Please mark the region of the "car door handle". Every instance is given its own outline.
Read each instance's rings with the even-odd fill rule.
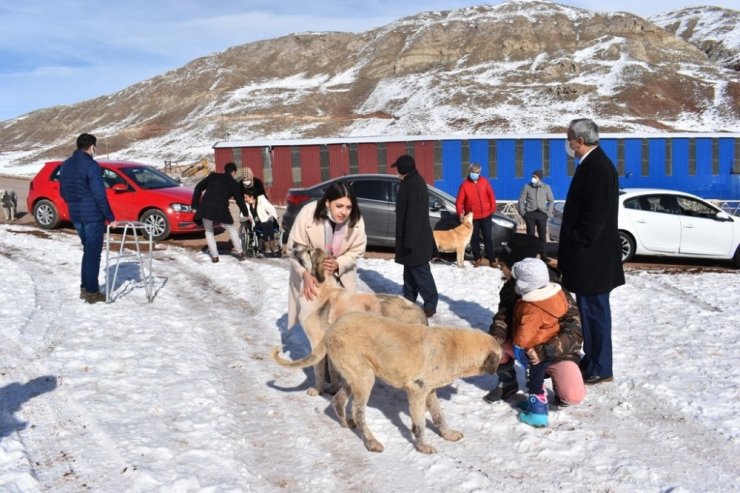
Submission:
[[[644,224],[648,222],[647,220],[642,219],[638,219],[634,221],[641,224]]]
[[[683,227],[688,229],[692,229],[695,227],[691,224],[684,224]]]

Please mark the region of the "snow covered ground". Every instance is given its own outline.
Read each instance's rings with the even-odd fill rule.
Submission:
[[[430,457],[414,451],[405,393],[378,383],[368,407],[369,425],[386,449],[381,455],[368,452],[355,431],[339,428],[327,398],[307,396],[310,374],[277,366],[267,354],[281,342],[293,359],[305,355],[309,349],[301,330],[286,331],[288,263],[284,258],[238,261],[224,254],[219,265],[195,251],[160,244],[154,254],[155,299],[147,304],[144,289],[134,284],[137,267],[125,258],[120,275],[129,280],[116,290],[112,304],[87,305],[78,299],[78,275],[81,250],[77,237],[61,231],[45,232],[29,226],[0,224],[0,491],[108,492],[273,491],[423,491],[446,492],[518,491],[729,491],[740,485],[740,356],[736,347],[740,325],[740,272],[677,273],[629,271],[626,285],[612,293],[616,382],[591,387],[583,405],[551,412],[551,427],[539,430],[520,424],[510,403],[487,404],[480,398],[496,383],[492,376],[458,381],[438,393],[450,424],[466,435],[460,442],[446,442],[431,429],[429,440],[439,451]],[[434,264],[432,269],[442,297],[435,323],[487,329],[502,281],[499,270]],[[402,267],[384,259],[363,259],[359,268],[364,290],[400,293]]]

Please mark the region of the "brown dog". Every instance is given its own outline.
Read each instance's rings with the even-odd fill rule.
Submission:
[[[434,240],[436,244],[437,248],[440,252],[456,252],[456,263],[458,267],[462,268],[464,264],[464,253],[467,246],[470,243],[473,231],[473,214],[470,212],[465,215],[461,224],[453,229],[449,230],[438,230],[433,231]]]
[[[320,291],[312,301],[302,301],[299,318],[312,348],[316,347],[323,338],[328,327],[343,314],[351,312],[372,312],[401,321],[427,325],[427,320],[422,307],[398,295],[350,292],[343,288],[334,276],[325,276],[322,266],[326,254],[320,249],[309,250],[302,245],[295,244],[292,253],[301,265],[312,273],[320,284]],[[323,360],[314,365],[315,385],[308,390],[309,395],[318,395],[323,392],[327,365]],[[332,365],[328,365],[332,394],[339,388],[339,377],[333,373]]]
[[[502,350],[498,342],[490,335],[480,330],[449,327],[428,327],[421,324],[405,323],[370,313],[347,313],[330,326],[320,344],[316,346],[311,354],[302,360],[290,361],[280,357],[280,346],[273,349],[272,358],[283,366],[305,368],[328,356],[345,383],[331,401],[342,427],[359,426],[366,448],[374,452],[381,452],[383,448],[370,431],[365,420],[365,408],[377,376],[394,387],[407,390],[415,447],[418,451],[429,454],[437,451],[424,441],[425,411],[429,409],[434,423],[445,440],[458,441],[463,434],[448,427],[436,395],[436,389],[447,385],[456,379],[481,374],[493,374],[497,369]],[[346,419],[346,405],[350,396],[354,398],[352,409],[354,422]]]

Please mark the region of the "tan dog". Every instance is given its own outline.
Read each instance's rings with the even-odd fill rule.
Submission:
[[[433,231],[434,240],[438,250],[441,252],[456,252],[456,263],[458,267],[462,268],[464,264],[464,253],[467,246],[470,243],[473,231],[473,213],[469,212],[464,217],[462,223],[453,229],[449,230],[438,230]]]
[[[360,293],[347,291],[334,276],[325,276],[322,266],[326,254],[320,249],[309,250],[302,245],[296,244],[293,248],[293,255],[301,265],[312,273],[320,284],[320,291],[312,301],[302,301],[299,319],[313,350],[319,344],[329,326],[343,314],[351,312],[372,312],[401,321],[427,324],[427,319],[422,308],[418,305],[398,295],[369,293]],[[327,365],[322,359],[314,366],[315,378],[314,386],[308,390],[309,395],[318,395],[323,392]],[[339,377],[334,374],[331,364],[328,365],[332,394],[339,388]]]
[[[374,452],[381,452],[383,448],[370,431],[365,420],[365,407],[377,376],[394,387],[407,390],[415,447],[420,453],[435,453],[435,449],[424,441],[425,411],[429,410],[435,425],[444,439],[454,441],[461,439],[463,434],[448,427],[436,395],[436,389],[447,385],[456,379],[481,374],[493,374],[497,369],[502,350],[498,342],[490,335],[480,330],[449,327],[430,327],[420,324],[405,323],[370,313],[347,313],[329,327],[321,343],[315,347],[312,354],[301,360],[289,361],[280,357],[280,346],[273,349],[272,358],[283,366],[305,368],[328,356],[338,372],[344,380],[344,385],[331,401],[343,428],[358,425],[367,449]],[[354,422],[346,419],[345,409],[349,396],[354,398],[352,409]]]

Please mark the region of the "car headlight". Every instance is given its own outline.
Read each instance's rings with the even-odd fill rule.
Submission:
[[[187,204],[177,203],[172,203],[174,204],[169,204],[172,209],[172,210],[179,213],[184,212],[192,212],[192,210],[191,206]]]
[[[492,219],[493,223],[500,227],[512,229],[516,226],[513,222],[502,219],[494,216]]]

